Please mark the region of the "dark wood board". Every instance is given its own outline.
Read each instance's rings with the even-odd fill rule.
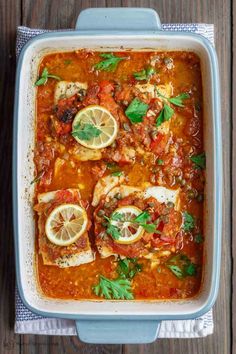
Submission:
[[[231,179],[231,155],[236,160],[236,146],[231,151],[231,138],[236,141],[235,127],[232,121],[231,96],[232,55],[236,40],[236,29],[233,38],[232,25],[236,18],[236,5],[234,0],[172,0],[131,0],[127,1],[97,0],[0,0],[0,36],[2,49],[0,79],[1,125],[0,135],[1,157],[1,163],[0,228],[0,287],[1,291],[0,302],[0,354],[65,354],[79,353],[87,354],[92,353],[159,354],[178,354],[182,353],[193,354],[223,354],[236,353],[236,329],[236,286],[235,275],[236,267],[234,261],[234,274],[231,276],[232,262],[232,256],[236,257],[236,242],[231,243],[231,197],[235,179]],[[214,317],[215,329],[213,335],[202,339],[174,340],[162,339],[148,345],[90,345],[81,343],[76,337],[57,337],[25,335],[14,335],[14,262],[12,224],[11,195],[11,164],[12,120],[15,66],[15,30],[18,25],[53,29],[72,28],[75,24],[77,16],[82,9],[90,7],[104,7],[106,6],[118,7],[123,6],[151,7],[157,10],[162,22],[178,23],[183,22],[203,22],[215,24],[215,41],[218,54],[221,74],[221,87],[223,146],[224,168],[224,206],[222,268],[220,289],[219,294],[214,310]],[[232,102],[236,102],[236,70],[234,70],[234,98]],[[233,171],[236,176],[236,164],[233,162]],[[234,198],[233,194],[233,211],[236,212]],[[236,68],[236,60],[234,55],[234,65]],[[233,223],[233,231],[236,227],[236,223]],[[236,109],[233,105],[235,119]]]

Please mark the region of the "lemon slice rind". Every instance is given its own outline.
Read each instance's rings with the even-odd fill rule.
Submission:
[[[139,225],[129,221],[128,220],[132,220],[139,215],[143,211],[138,208],[134,206],[123,206],[125,207],[120,207],[116,209],[113,213],[113,214],[118,213],[124,215],[125,215],[125,219],[127,219],[127,221],[112,220],[112,217],[110,223],[118,228],[121,233],[121,236],[117,239],[113,240],[117,243],[122,244],[131,244],[139,240],[142,236],[144,232],[144,231],[143,227]],[[133,233],[132,233],[129,228],[130,227],[137,232]]]
[[[75,204],[63,204],[54,208],[49,215],[46,221],[45,228],[45,232],[47,237],[49,241],[56,245],[61,246],[66,246],[70,245],[76,241],[86,230],[88,222],[87,214],[85,209]]]
[[[118,130],[118,126],[117,122],[111,113],[105,108],[101,106],[97,105],[90,105],[79,111],[76,115],[73,122],[72,127],[74,131],[76,125],[81,124],[91,124],[101,131],[101,133],[98,137],[94,137],[89,140],[82,140],[75,136],[74,137],[77,142],[83,146],[92,149],[102,149],[112,144],[117,136]]]

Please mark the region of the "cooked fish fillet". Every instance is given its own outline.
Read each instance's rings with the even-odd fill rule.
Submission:
[[[87,90],[88,85],[87,84],[87,83],[76,82],[64,81],[59,81],[56,85],[54,96],[54,100],[55,104],[57,103],[59,99],[63,98],[67,98],[71,97],[76,94],[79,93],[80,90]]]
[[[103,195],[107,195],[107,194],[111,189],[120,184],[125,180],[125,177],[123,175],[119,176],[107,175],[106,177],[100,178],[95,186],[93,195],[92,206],[96,207],[99,203],[100,200]]]
[[[58,246],[51,243],[48,239],[45,233],[45,225],[47,218],[51,211],[52,203],[56,206],[65,203],[76,203],[80,204],[81,197],[79,189],[69,189],[65,190],[60,190],[43,193],[38,194],[38,203],[35,207],[39,217],[38,219],[39,239],[39,252],[42,256],[44,264],[58,266],[62,268],[76,266],[85,263],[93,262],[95,258],[95,254],[91,248],[87,231],[73,244],[65,247]]]
[[[164,98],[159,96],[158,93],[158,92],[163,96],[169,98],[172,96],[173,92],[173,87],[171,83],[164,84],[160,85],[156,85],[158,86],[148,83],[146,84],[139,84],[135,85],[135,89],[136,87],[140,92],[149,96],[152,98],[156,98],[159,97],[162,101],[166,101]]]
[[[107,194],[107,202],[117,194],[119,194],[121,199],[133,194],[139,198],[143,199],[147,199],[151,197],[156,199],[160,204],[170,202],[174,203],[174,209],[179,212],[180,208],[180,190],[178,189],[176,190],[170,189],[160,186],[147,185],[142,188],[132,186],[122,185],[113,187]],[[102,258],[113,256],[120,256],[119,251],[117,253],[117,245],[116,248],[113,241],[108,238],[99,237],[96,241],[97,248]],[[168,255],[172,252],[170,250],[166,250],[150,251],[148,248],[141,251],[140,257],[155,260]],[[132,247],[132,245],[129,246]]]
[[[145,199],[151,197],[155,198],[158,202],[168,204],[166,203],[170,202],[174,203],[175,207],[175,210],[179,210],[180,206],[180,199],[179,192],[180,194],[180,189],[175,189],[177,190],[170,189],[160,186],[151,186],[146,189],[144,193],[144,197]]]

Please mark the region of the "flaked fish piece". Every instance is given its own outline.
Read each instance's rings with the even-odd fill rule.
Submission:
[[[93,195],[92,206],[96,207],[99,203],[100,200],[103,195],[107,195],[110,190],[116,186],[122,183],[125,179],[124,175],[119,176],[107,175],[107,176],[100,178],[95,186]]]
[[[79,95],[83,93],[84,95],[84,90],[87,90],[88,86],[87,83],[77,82],[79,81],[74,82],[70,81],[59,81],[56,85],[54,95],[54,101],[55,105],[57,103],[59,99],[65,98],[69,98],[75,95],[75,94],[79,94]]]

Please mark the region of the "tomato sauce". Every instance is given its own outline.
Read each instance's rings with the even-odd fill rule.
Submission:
[[[48,72],[64,80],[74,82],[87,82],[88,88],[80,101],[61,100],[55,105],[54,96],[57,80],[49,77],[47,82],[37,87],[37,109],[35,153],[34,157],[36,173],[35,196],[40,193],[69,188],[79,188],[82,199],[88,203],[88,213],[93,224],[94,209],[91,205],[95,184],[101,178],[121,168],[127,177],[127,184],[131,186],[140,186],[147,182],[153,185],[160,185],[167,188],[180,190],[181,213],[187,212],[193,216],[196,224],[189,230],[180,230],[175,239],[173,255],[169,253],[155,264],[147,259],[138,259],[143,268],[132,280],[132,290],[135,299],[178,299],[191,297],[197,294],[200,288],[202,276],[204,230],[203,229],[204,170],[189,157],[203,155],[203,127],[202,82],[200,61],[196,54],[189,52],[119,52],[115,54],[126,59],[119,62],[114,71],[95,70],[94,66],[102,60],[99,52],[79,50],[73,52],[48,54],[44,57],[39,68],[40,76],[46,67]],[[75,267],[63,268],[44,264],[36,243],[37,272],[41,290],[47,297],[65,299],[99,299],[91,288],[98,283],[99,274],[111,279],[117,278],[117,261],[113,256],[102,259],[95,247],[94,226],[89,231],[90,242],[96,253],[96,259],[92,262]],[[71,121],[68,116],[90,104],[99,104],[109,110],[120,124],[122,135],[115,145],[104,149],[102,159],[83,161],[75,157],[78,144],[71,134]],[[171,104],[174,113],[171,119],[168,136],[163,133],[152,134],[152,128],[163,107],[158,100],[152,99],[139,95],[139,99],[148,104],[154,115],[145,116],[141,124],[131,124],[127,131],[125,111],[135,95],[130,89],[136,85],[148,82],[136,79],[133,74],[141,71],[150,65],[155,69],[155,74],[147,80],[151,85],[165,85],[171,83],[173,90],[171,97],[175,97],[183,93],[188,93],[187,98],[182,101],[182,105]],[[184,254],[195,267],[195,271],[179,278],[167,265],[170,258],[177,254]],[[59,120],[60,108],[63,113],[68,106],[71,109]],[[171,252],[173,245],[167,245],[165,249]],[[131,147],[136,152],[135,158],[130,152]],[[129,145],[129,153],[123,151]],[[139,153],[139,148],[145,152]]]

